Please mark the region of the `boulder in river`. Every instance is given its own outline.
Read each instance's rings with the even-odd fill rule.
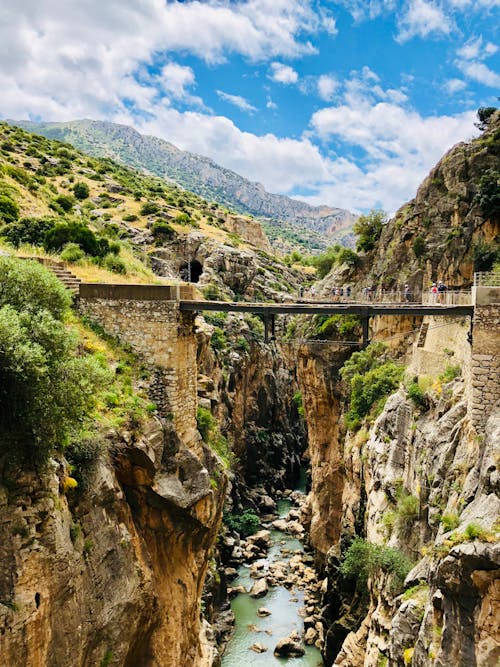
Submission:
[[[305,653],[305,649],[301,644],[290,637],[286,637],[279,640],[274,650],[274,656],[293,657],[302,657]]]
[[[265,607],[260,607],[257,612],[257,615],[260,617],[266,617],[270,615],[271,615],[271,611]]]
[[[258,598],[263,597],[268,593],[268,584],[266,578],[263,578],[256,580],[250,592],[250,596],[254,598]]]
[[[249,648],[255,652],[260,654],[266,652],[268,649],[263,644],[259,643],[255,643]]]

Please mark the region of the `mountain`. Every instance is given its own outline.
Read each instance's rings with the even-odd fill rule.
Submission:
[[[340,242],[346,245],[353,243],[352,226],[356,218],[353,214],[344,209],[321,206],[314,207],[286,196],[269,193],[261,184],[253,182],[203,156],[180,150],[172,144],[157,137],[142,135],[131,127],[102,121],[80,120],[63,123],[38,123],[26,121],[15,121],[16,125],[49,138],[67,142],[85,152],[95,156],[112,158],[133,167],[172,181],[206,199],[215,201],[241,213],[253,215],[264,221],[264,227],[273,245],[287,251],[298,244],[315,251],[321,249],[334,242]]]

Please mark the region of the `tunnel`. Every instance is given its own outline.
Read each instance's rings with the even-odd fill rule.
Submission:
[[[184,281],[188,282],[195,283],[199,282],[200,277],[203,272],[203,265],[197,260],[191,260],[181,266],[180,271],[181,277]]]

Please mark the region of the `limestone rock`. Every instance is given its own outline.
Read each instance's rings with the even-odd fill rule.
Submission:
[[[297,641],[290,637],[286,637],[279,640],[275,647],[274,651],[274,655],[284,657],[300,657],[305,654],[305,650],[303,646]]]

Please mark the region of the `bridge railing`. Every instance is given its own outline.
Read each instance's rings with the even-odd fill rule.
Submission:
[[[428,292],[405,292],[402,290],[391,291],[373,290],[352,291],[348,294],[345,289],[343,294],[324,294],[318,295],[306,292],[299,299],[305,302],[328,303],[362,303],[371,304],[375,303],[382,304],[412,304],[433,305],[437,304],[448,305],[468,305],[472,304],[472,294],[471,290],[449,290],[435,294]]]
[[[460,290],[456,291],[450,290],[446,290],[448,291],[435,293],[427,292],[422,295],[422,305],[429,305],[439,304],[443,305],[468,305],[472,304],[472,290]]]
[[[489,287],[500,287],[500,273],[494,272],[476,272],[474,275],[474,286],[476,287],[480,286]]]

